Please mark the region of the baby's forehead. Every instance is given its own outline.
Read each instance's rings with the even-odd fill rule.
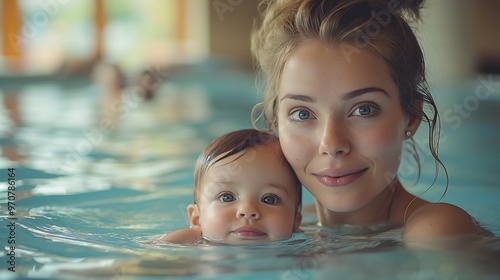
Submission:
[[[267,146],[253,147],[230,156],[219,161],[210,166],[206,171],[205,176],[204,183],[211,182],[217,182],[223,184],[228,182],[239,181],[241,177],[237,174],[250,174],[256,180],[267,178],[272,184],[285,185],[287,189],[292,189],[295,185],[293,184],[295,177],[293,172],[283,155],[279,146],[273,145],[265,145]]]
[[[288,164],[282,152],[278,140],[264,144],[254,145],[231,155],[227,156],[228,152],[219,156],[219,158],[215,158],[207,167],[204,173],[209,173],[216,172],[221,169],[230,169],[235,166],[239,166],[243,164],[247,164],[262,163],[262,168],[269,168],[276,169],[287,168]],[[272,166],[263,167],[268,163],[273,162]]]
[[[244,161],[248,162],[252,161],[269,162],[277,162],[272,168],[287,168],[287,162],[282,151],[278,141],[274,142],[250,147],[232,156],[231,161],[235,162]]]
[[[279,140],[275,135],[266,135],[263,137],[246,139],[244,148],[233,154],[233,150],[228,148],[226,153],[222,153],[211,159],[198,181],[197,188],[201,190],[207,183],[228,180],[234,177],[228,175],[242,174],[246,168],[250,175],[255,171],[254,178],[259,178],[259,175],[273,173],[278,175],[271,180],[279,184],[285,185],[288,192],[292,193],[296,192],[296,182],[298,182],[282,151]]]

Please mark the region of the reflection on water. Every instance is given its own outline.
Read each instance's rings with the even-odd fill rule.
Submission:
[[[326,230],[314,226],[314,216],[305,214],[303,232],[286,241],[248,246],[230,246],[203,244],[196,246],[151,245],[145,241],[177,228],[188,226],[185,207],[192,202],[193,168],[197,155],[209,141],[228,131],[250,126],[249,115],[254,99],[239,97],[238,87],[253,86],[253,77],[248,78],[248,84],[241,85],[241,77],[236,77],[237,86],[221,95],[219,85],[213,85],[217,91],[204,91],[197,87],[170,84],[161,89],[155,102],[137,103],[120,112],[120,123],[111,129],[99,126],[99,113],[96,109],[97,96],[93,87],[66,91],[54,86],[30,88],[19,94],[23,125],[18,127],[6,119],[8,108],[2,108],[0,122],[1,168],[15,167],[17,172],[16,205],[16,232],[17,276],[48,277],[77,277],[134,275],[139,277],[212,275],[222,279],[248,278],[315,279],[413,279],[494,277],[499,275],[500,243],[498,239],[485,240],[470,249],[422,250],[409,250],[401,245],[400,230],[372,234],[368,236],[342,230]],[[461,162],[453,150],[463,144],[448,141],[443,157],[450,165],[452,184],[446,199],[465,208],[496,234],[500,234],[500,225],[498,221],[498,190],[488,190],[487,177],[471,190],[471,181],[459,170]],[[1,242],[4,247],[5,236],[7,189],[5,174],[1,174]],[[424,169],[420,184],[414,188],[416,193],[431,181],[433,173]],[[7,256],[0,256],[0,278],[12,277],[5,264]],[[447,135],[457,137],[469,128],[465,122],[461,129],[446,130]],[[443,190],[439,187],[427,194],[434,199]],[[312,202],[311,197],[306,195],[305,202]],[[498,166],[490,161],[485,166]]]
[[[462,249],[437,251],[433,250],[404,250],[399,242],[393,240],[388,237],[378,236],[371,237],[335,236],[316,238],[303,234],[297,234],[289,240],[267,244],[246,246],[202,245],[190,247],[163,245],[129,249],[120,249],[108,245],[113,243],[112,238],[104,244],[87,238],[88,242],[79,244],[71,240],[64,242],[107,252],[107,257],[81,258],[47,257],[33,258],[44,265],[33,275],[78,275],[85,277],[129,275],[146,276],[214,276],[221,278],[233,279],[247,275],[253,277],[260,276],[285,279],[439,279],[447,278],[468,279],[493,279],[500,274],[498,248],[498,241],[496,251],[490,247],[467,252]],[[70,235],[64,237],[70,239],[74,236]],[[124,252],[125,258],[118,254]],[[57,236],[53,241],[60,241]]]

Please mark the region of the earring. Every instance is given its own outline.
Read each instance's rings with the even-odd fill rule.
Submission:
[[[408,129],[405,133],[406,136],[409,137],[411,136],[411,133]]]

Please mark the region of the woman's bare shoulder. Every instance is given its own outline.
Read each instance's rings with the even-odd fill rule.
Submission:
[[[477,234],[480,232],[480,228],[474,219],[463,209],[454,205],[446,203],[427,203],[414,210],[405,223],[405,228],[403,234],[404,239],[417,239],[464,235]]]

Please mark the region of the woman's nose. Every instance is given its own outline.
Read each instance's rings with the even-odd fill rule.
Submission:
[[[334,157],[342,156],[350,152],[350,146],[348,130],[341,125],[332,120],[325,123],[324,127],[320,131],[321,134],[320,137],[319,153],[322,155],[326,155]]]
[[[244,218],[249,219],[258,219],[260,218],[260,214],[257,208],[250,202],[247,202],[243,203],[237,212],[236,215],[238,219]]]

